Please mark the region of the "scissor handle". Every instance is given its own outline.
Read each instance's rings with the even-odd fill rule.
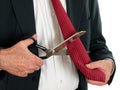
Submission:
[[[47,48],[38,44],[36,44],[36,47],[41,49],[41,50],[45,51],[49,50]]]
[[[54,54],[54,50],[50,49],[48,49],[45,47],[38,44],[36,44],[36,47],[40,49],[45,52],[46,55],[44,56],[38,56],[43,59],[47,59],[49,57]]]

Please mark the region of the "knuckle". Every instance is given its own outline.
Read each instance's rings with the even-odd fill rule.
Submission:
[[[43,60],[39,60],[38,63],[40,66],[43,65]]]
[[[20,45],[24,43],[24,41],[22,39],[19,43]]]
[[[22,39],[19,43],[20,46],[24,46],[25,45],[25,41],[23,40]]]

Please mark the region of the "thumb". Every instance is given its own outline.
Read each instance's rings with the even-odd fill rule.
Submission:
[[[26,47],[27,45],[27,47],[34,43],[37,39],[37,35],[35,33],[33,36],[27,39],[23,40],[23,41]]]
[[[100,68],[101,67],[101,63],[98,61],[94,62],[92,62],[88,64],[86,64],[86,67],[90,69]]]

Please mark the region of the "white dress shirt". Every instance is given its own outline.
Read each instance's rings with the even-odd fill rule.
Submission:
[[[60,55],[55,55],[50,57],[50,58],[44,60],[44,64],[41,68],[41,72],[40,77],[38,90],[74,90],[78,87],[79,79],[76,69],[74,65],[69,56],[70,55],[66,55],[65,50],[62,51],[58,54]],[[60,28],[57,20],[56,17],[54,10],[52,6],[52,4],[50,0],[33,0],[34,7],[34,11],[36,27],[36,32],[38,36],[37,40],[38,44],[42,45],[48,48],[52,48],[56,46],[58,44],[63,41],[63,36],[62,36]],[[65,10],[66,10],[66,0],[60,0]],[[39,49],[39,53],[43,53],[40,51]]]

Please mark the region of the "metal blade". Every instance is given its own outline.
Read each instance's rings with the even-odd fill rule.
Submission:
[[[79,32],[78,32],[74,34],[59,44],[54,48],[52,49],[53,53],[54,53],[58,52],[66,46],[65,44],[71,40],[76,39],[74,38],[80,37],[86,33],[86,31],[81,31]]]

